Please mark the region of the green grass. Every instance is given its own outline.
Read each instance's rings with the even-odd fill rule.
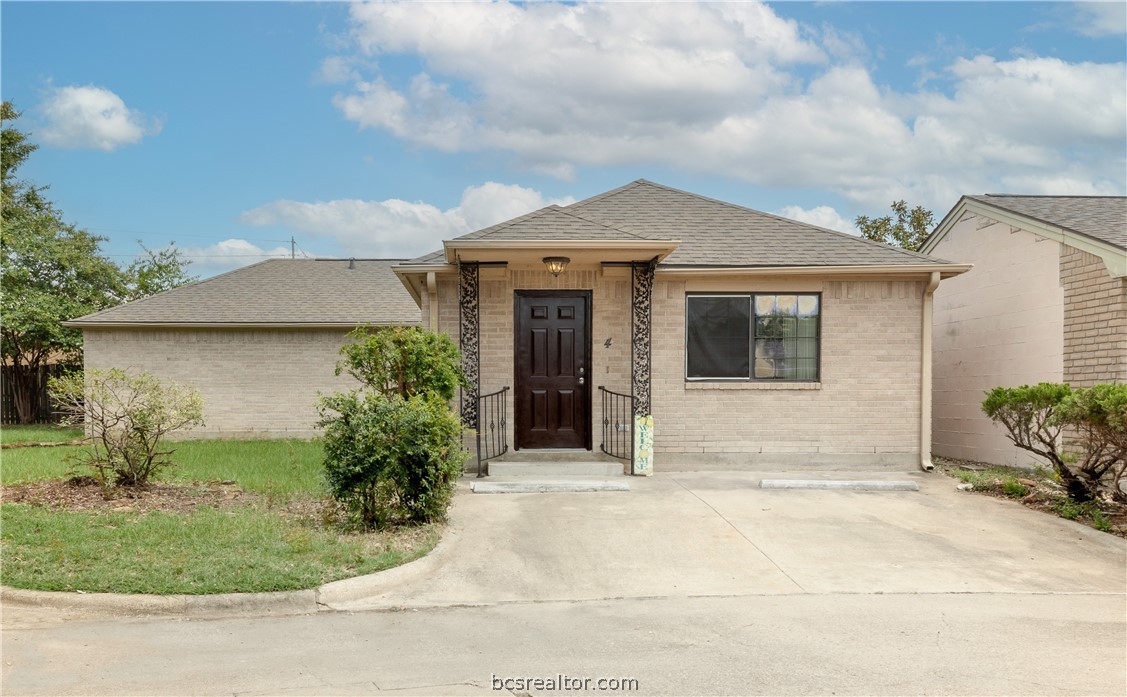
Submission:
[[[324,490],[321,465],[323,454],[319,441],[286,440],[198,440],[171,443],[175,466],[159,475],[158,480],[168,482],[216,481],[235,480],[244,490],[278,495],[301,494],[321,495]],[[23,448],[4,450],[0,455],[0,482],[7,484],[64,477],[71,473],[73,466],[66,461],[66,456],[81,451],[81,445],[42,448]]]
[[[222,511],[203,506],[191,514],[55,511],[19,504],[5,504],[0,509],[2,517],[3,584],[36,590],[170,594],[196,594],[275,591],[311,588],[326,582],[390,568],[423,556],[432,549],[440,534],[434,526],[365,535],[345,535],[304,525],[267,511],[245,508]]]
[[[982,471],[973,471],[957,469],[952,470],[948,473],[964,482],[971,483],[977,491],[991,491],[1004,494],[1012,498],[1022,498],[1030,493],[1030,489],[1017,480],[1022,479],[1030,479],[1035,481],[1041,479],[1044,475],[1039,472],[1032,472],[1000,466],[987,467]]]
[[[437,527],[402,528],[380,533],[348,534],[332,526],[284,516],[274,504],[291,498],[320,500],[325,497],[321,444],[317,441],[283,440],[210,440],[173,442],[175,467],[161,474],[159,481],[184,483],[234,480],[242,489],[264,495],[257,503],[219,510],[203,505],[190,514],[111,511],[60,511],[20,504],[0,505],[0,571],[3,583],[14,587],[43,590],[171,594],[196,594],[306,589],[334,580],[373,572],[405,563],[426,554],[438,540]],[[65,457],[82,449],[78,446],[9,449],[0,451],[0,481],[6,484],[65,477],[74,470]]]
[[[32,425],[23,425],[7,424],[0,427],[0,443],[43,442],[53,442],[77,440],[83,438],[83,432],[79,429],[53,425],[38,424]]]

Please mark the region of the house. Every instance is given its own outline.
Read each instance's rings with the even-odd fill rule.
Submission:
[[[1127,197],[980,195],[962,197],[921,248],[926,253],[973,263],[974,270],[942,285],[935,293],[933,425],[933,450],[937,455],[1009,465],[1028,465],[1032,456],[1014,447],[1001,430],[983,415],[980,406],[986,391],[995,387],[1063,381],[1075,387],[1127,380]]]
[[[355,386],[351,377],[333,375],[347,332],[364,324],[407,326],[420,324],[419,308],[390,269],[401,260],[343,260],[277,259],[262,262],[64,323],[83,330],[85,367],[146,370],[164,380],[174,380],[195,386],[203,395],[206,426],[192,431],[189,437],[307,437],[315,434],[317,394]]]
[[[647,474],[655,464],[667,468],[930,468],[932,298],[941,281],[971,268],[641,180],[570,205],[549,207],[445,242],[442,250],[392,266],[421,307],[423,326],[449,334],[460,343],[470,384],[459,400],[464,420],[483,436],[487,457],[502,451],[600,450],[631,460],[634,473]]]

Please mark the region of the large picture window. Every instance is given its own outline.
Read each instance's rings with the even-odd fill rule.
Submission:
[[[815,294],[755,294],[731,294],[689,295],[686,299],[686,375],[689,380],[713,379],[736,380],[813,381],[819,380],[820,295]]]

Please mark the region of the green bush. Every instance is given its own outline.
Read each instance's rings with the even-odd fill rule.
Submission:
[[[84,425],[91,438],[91,445],[78,453],[76,459],[80,467],[88,467],[104,486],[139,486],[145,484],[160,471],[172,465],[173,450],[165,449],[165,439],[169,433],[203,424],[203,401],[197,389],[173,382],[166,385],[148,372],[130,374],[118,369],[71,373],[49,381],[49,390],[54,401],[64,413],[66,423]]]
[[[458,350],[447,337],[415,329],[383,329],[353,333],[358,342],[344,346],[339,370],[354,376],[363,385],[362,389],[322,397],[319,404],[325,454],[325,476],[333,497],[347,505],[359,525],[370,528],[402,523],[422,523],[445,517],[467,454],[462,449],[463,425],[448,403],[464,380]]]
[[[1127,385],[1108,384],[1074,390],[1066,384],[1042,383],[1011,388],[998,387],[989,392],[981,407],[987,416],[1004,427],[1010,440],[1018,447],[1048,459],[1072,499],[1079,502],[1089,501],[1100,495],[1120,501],[1127,500],[1120,486],[1127,463]]]
[[[1013,478],[1002,480],[1001,487],[1002,492],[1008,496],[1014,498],[1021,498],[1029,494],[1029,489],[1014,479]]]

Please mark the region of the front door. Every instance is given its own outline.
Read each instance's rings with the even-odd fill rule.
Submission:
[[[515,396],[514,407],[516,448],[590,448],[590,401],[589,397],[590,317],[591,295],[589,291],[515,291]]]

